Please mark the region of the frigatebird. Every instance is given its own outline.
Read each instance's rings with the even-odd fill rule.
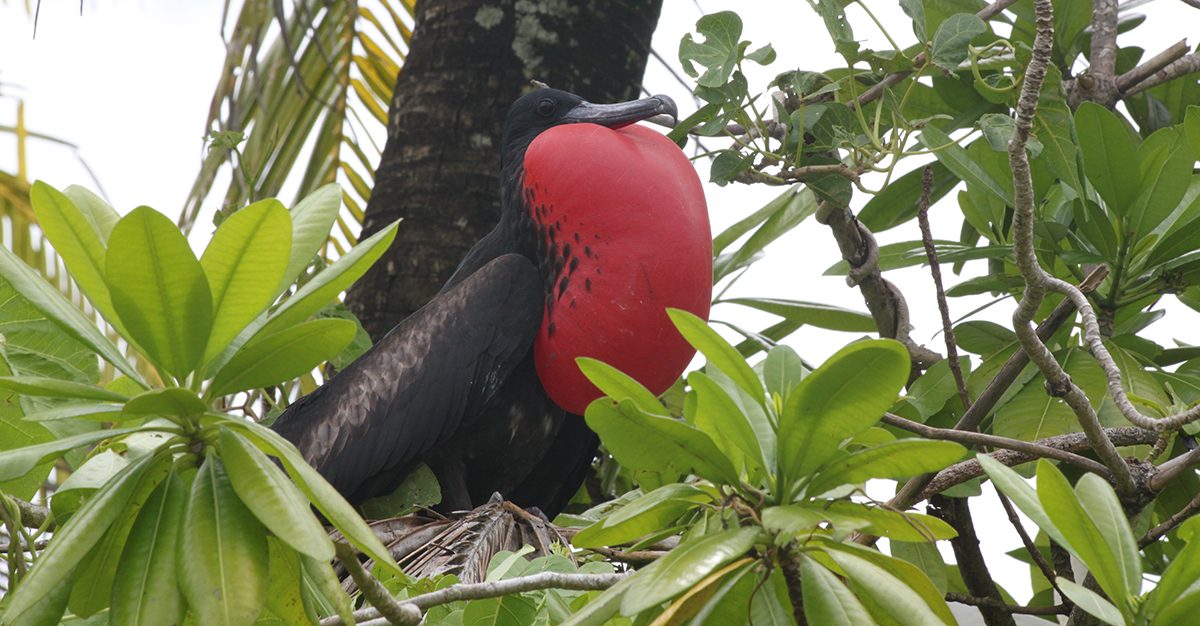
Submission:
[[[658,96],[609,105],[592,104],[569,92],[543,88],[524,95],[509,108],[501,146],[501,215],[498,225],[472,248],[448,282],[430,302],[395,327],[370,350],[315,391],[291,405],[273,425],[353,504],[393,491],[420,462],[431,468],[442,486],[442,510],[459,510],[482,504],[497,492],[514,502],[555,516],[579,488],[597,450],[598,440],[580,417],[588,403],[603,395],[580,373],[575,357],[591,356],[625,371],[655,393],[664,392],[695,354],[670,323],[665,308],[676,306],[706,318],[711,297],[711,236],[703,193],[691,163],[667,137],[634,122],[678,111],[670,97]]]

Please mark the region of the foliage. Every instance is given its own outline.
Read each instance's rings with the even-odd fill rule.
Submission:
[[[42,226],[91,304],[150,367],[136,369],[118,347],[60,293],[7,250],[0,251],[0,273],[23,308],[36,309],[61,339],[30,346],[24,357],[9,351],[0,387],[28,399],[54,398],[54,404],[22,403],[25,415],[6,416],[5,423],[74,434],[11,443],[33,443],[0,453],[0,489],[29,497],[31,475],[40,484],[47,462],[65,454],[82,460],[51,501],[56,531],[27,573],[13,571],[3,605],[5,623],[56,623],[65,610],[83,618],[107,609],[112,623],[156,624],[176,622],[185,612],[201,623],[247,624],[265,610],[294,623],[315,620],[327,606],[346,616],[349,604],[329,565],[334,548],[311,506],[378,563],[397,568],[384,547],[347,502],[309,466],[291,444],[267,428],[223,413],[231,394],[288,380],[337,355],[354,337],[355,325],[335,317],[305,321],[365,271],[392,241],[395,225],[364,241],[289,296],[280,299],[320,247],[340,205],[340,189],[328,185],[289,210],[273,199],[252,204],[226,218],[199,259],[171,220],[146,206],[120,217],[103,203],[84,211],[68,196],[38,181],[30,196]],[[64,376],[25,364],[60,362],[64,349],[90,363],[91,375]],[[96,354],[124,374],[104,387],[96,386]],[[303,601],[301,611],[285,614],[271,589]],[[20,317],[22,309],[5,306],[5,314]]]

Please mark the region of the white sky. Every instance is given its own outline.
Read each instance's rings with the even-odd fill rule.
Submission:
[[[112,204],[122,213],[144,204],[176,216],[188,193],[203,156],[203,126],[224,53],[219,27],[224,1],[152,2],[145,0],[85,0],[81,18],[77,2],[43,2],[36,40],[22,1],[0,2],[0,126],[15,123],[17,97],[25,102],[27,128],[73,142],[94,171]],[[666,0],[653,47],[678,70],[677,44],[704,11],[739,10],[746,24],[743,36],[756,46],[771,42],[779,54],[772,67],[750,72],[751,90],[788,68],[818,70],[839,65],[818,16],[802,1]],[[840,256],[827,228],[810,220],[768,248],[768,254],[728,295],[794,298],[865,310],[859,291],[847,288],[842,278],[820,276]],[[993,495],[972,500],[987,560],[997,567],[997,576],[1019,600],[1029,596],[1023,565],[1000,555],[1017,543]],[[1182,25],[1200,25],[1200,12],[1176,1],[1160,0],[1137,10],[1149,16],[1147,22],[1120,42],[1146,47],[1148,56],[1196,30]],[[917,268],[887,273],[908,297],[916,340],[944,353],[931,281],[925,269]],[[69,149],[36,140],[28,145],[30,175],[60,188],[73,184],[96,187]],[[736,184],[723,188],[706,186],[715,233],[772,199],[781,189]],[[818,363],[857,335],[803,328],[788,341],[809,361]],[[1169,346],[1174,338],[1198,345],[1197,315],[1176,304],[1166,319],[1150,329],[1150,338]],[[657,61],[651,60],[645,81],[648,91],[674,96],[684,117],[694,109],[690,95]],[[907,18],[894,2],[871,0],[872,9],[903,44],[913,41]],[[961,217],[948,200],[933,209],[935,238],[957,239]],[[714,310],[714,318],[726,319],[748,328],[763,328],[776,318],[735,307]],[[848,12],[857,37],[869,46],[882,47],[880,35],[858,7],[852,6]],[[15,170],[15,142],[10,134],[0,133],[0,170]],[[915,223],[881,234],[880,243],[920,238]],[[951,300],[950,306],[956,318],[990,300],[984,296]],[[1012,307],[998,305],[977,318],[1006,323]],[[946,267],[947,281],[958,282]]]

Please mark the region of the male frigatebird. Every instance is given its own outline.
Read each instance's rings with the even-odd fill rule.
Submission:
[[[485,502],[495,491],[522,506],[537,506],[552,517],[577,491],[596,452],[597,439],[579,415],[601,393],[584,378],[574,360],[580,356],[594,357],[625,371],[656,393],[664,392],[695,354],[673,327],[664,309],[681,308],[706,318],[711,297],[711,234],[701,185],[687,157],[665,136],[633,123],[661,114],[677,115],[674,103],[663,95],[618,104],[596,105],[564,91],[540,89],[518,99],[508,111],[501,149],[501,217],[497,226],[473,247],[438,295],[387,334],[372,349],[311,394],[294,403],[273,425],[353,504],[393,491],[419,462],[429,465],[441,483],[443,510],[464,509]]]

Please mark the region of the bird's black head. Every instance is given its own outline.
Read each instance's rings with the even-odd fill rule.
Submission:
[[[626,102],[610,104],[593,104],[572,93],[548,88],[542,88],[522,96],[510,107],[506,120],[503,140],[502,165],[509,164],[524,151],[538,134],[556,125],[575,123],[592,123],[614,128],[621,127],[662,114],[677,118],[677,108],[672,99],[663,94]]]

